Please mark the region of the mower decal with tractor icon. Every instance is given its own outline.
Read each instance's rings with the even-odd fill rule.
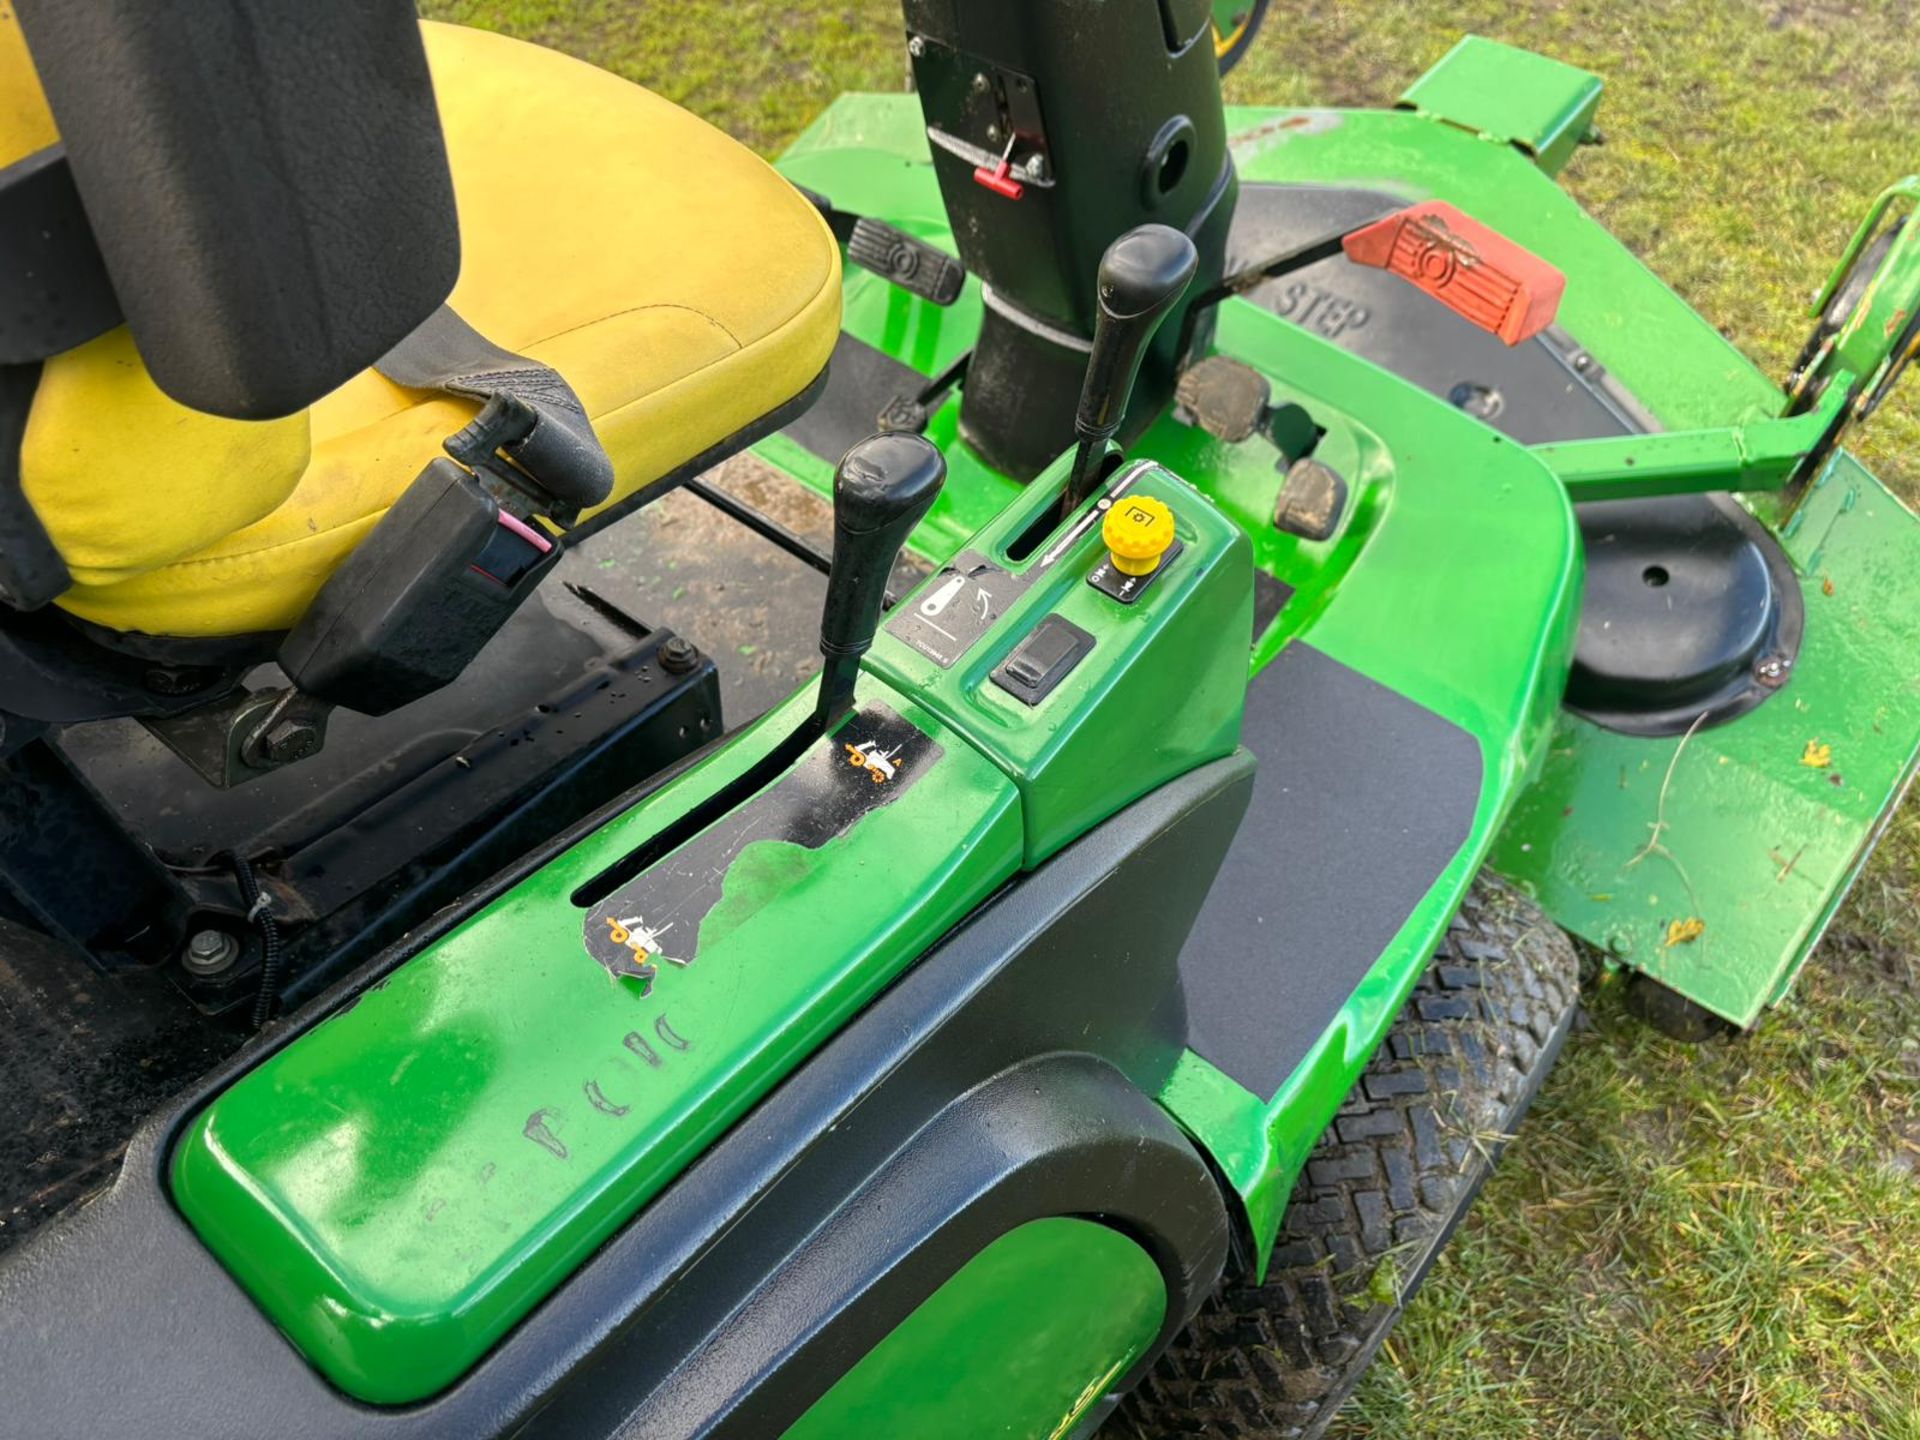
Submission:
[[[775,863],[773,849],[798,846],[815,865],[812,853],[850,832],[867,814],[897,799],[940,758],[943,748],[892,709],[877,703],[861,707],[835,734],[821,738],[803,761],[776,783],[639,876],[609,894],[588,911],[583,930],[585,949],[612,977],[641,981],[643,995],[651,993],[662,960],[683,968],[698,958],[703,921],[726,896],[731,923],[740,923],[776,890],[756,888],[748,875],[764,862]],[[673,955],[663,954],[663,937],[673,931]]]

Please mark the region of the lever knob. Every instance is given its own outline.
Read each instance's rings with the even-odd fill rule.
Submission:
[[[1164,224],[1146,224],[1128,231],[1111,244],[1102,257],[1097,280],[1098,316],[1075,423],[1080,442],[1063,502],[1065,510],[1077,506],[1091,488],[1106,443],[1120,428],[1147,347],[1162,321],[1181,298],[1197,271],[1198,253],[1189,236]]]
[[[834,544],[819,643],[825,660],[816,717],[823,726],[832,726],[850,709],[860,658],[870,648],[879,623],[893,563],[914,528],[930,509],[945,479],[946,464],[939,450],[922,436],[908,431],[872,435],[847,451],[836,470],[834,485]]]
[[[1146,348],[1163,319],[1181,297],[1197,270],[1198,258],[1194,244],[1183,232],[1161,224],[1146,224],[1125,233],[1111,244],[1102,257],[1097,282],[1099,313],[1076,421],[1081,436],[1105,440],[1119,428]]]

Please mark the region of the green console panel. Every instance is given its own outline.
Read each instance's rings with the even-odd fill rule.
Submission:
[[[869,666],[978,746],[1020,784],[1026,832],[1025,864],[1034,866],[1107,814],[1189,769],[1232,752],[1239,736],[1252,631],[1252,552],[1243,530],[1169,470],[1148,462],[1126,465],[1063,527],[1050,524],[1068,468],[1064,460],[1047,471],[889,617],[869,657]],[[1177,546],[1123,599],[1092,583],[1111,573],[1100,531],[1111,508],[1141,498],[1159,501],[1173,513]],[[1000,678],[1038,643],[1066,640],[1083,635],[1083,656],[1065,661],[1052,689],[1039,698]]]
[[[791,729],[812,699],[800,695],[702,766],[582,840],[235,1083],[193,1122],[175,1154],[174,1191],[186,1218],[314,1365],[353,1396],[383,1404],[421,1400],[452,1381],[786,1071],[1019,866],[1018,794],[1008,779],[910,699],[870,678],[861,684],[861,708],[785,776],[653,866],[611,887],[596,878]]]
[[[1054,1440],[1064,1436],[1151,1344],[1164,1320],[1166,1296],[1158,1267],[1141,1247],[1122,1233],[1093,1221],[1060,1217],[1029,1222],[999,1238],[969,1261],[858,1363],[785,1432],[785,1440],[849,1440],[853,1437],[914,1437],[918,1440]]]

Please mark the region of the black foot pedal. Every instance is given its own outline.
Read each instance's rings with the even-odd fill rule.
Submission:
[[[936,305],[950,306],[959,294],[967,272],[957,259],[884,222],[864,217],[856,220],[847,241],[849,260]]]
[[[943,403],[952,390],[963,381],[973,353],[971,349],[960,356],[942,372],[931,379],[914,395],[893,397],[881,411],[877,420],[878,429],[883,432],[901,432],[924,433],[931,416]]]
[[[1240,361],[1214,354],[1188,367],[1179,377],[1175,396],[1177,404],[1192,415],[1195,423],[1208,434],[1226,443],[1238,443],[1251,437],[1261,426],[1272,393],[1266,378]]]
[[[1338,526],[1346,505],[1348,493],[1346,482],[1340,475],[1322,462],[1308,458],[1296,461],[1288,470],[1276,503],[1274,524],[1284,531],[1312,541],[1323,541],[1331,537]]]

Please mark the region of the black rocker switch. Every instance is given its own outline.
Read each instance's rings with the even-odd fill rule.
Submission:
[[[814,723],[826,730],[850,710],[860,659],[871,646],[881,615],[888,580],[901,547],[932,505],[945,478],[946,465],[939,450],[919,434],[900,432],[875,435],[849,448],[836,470],[834,485],[834,543],[819,644],[825,658]]]
[[[989,677],[998,687],[1033,707],[1054,690],[1095,646],[1095,636],[1054,613],[1045,617],[1026,638]]]
[[[1079,442],[1062,500],[1062,520],[1083,502],[1097,482],[1107,443],[1122,425],[1144,353],[1162,321],[1184,293],[1196,271],[1199,257],[1192,241],[1182,232],[1162,224],[1146,224],[1125,232],[1107,248],[1100,263],[1097,282],[1099,312],[1075,422]]]

